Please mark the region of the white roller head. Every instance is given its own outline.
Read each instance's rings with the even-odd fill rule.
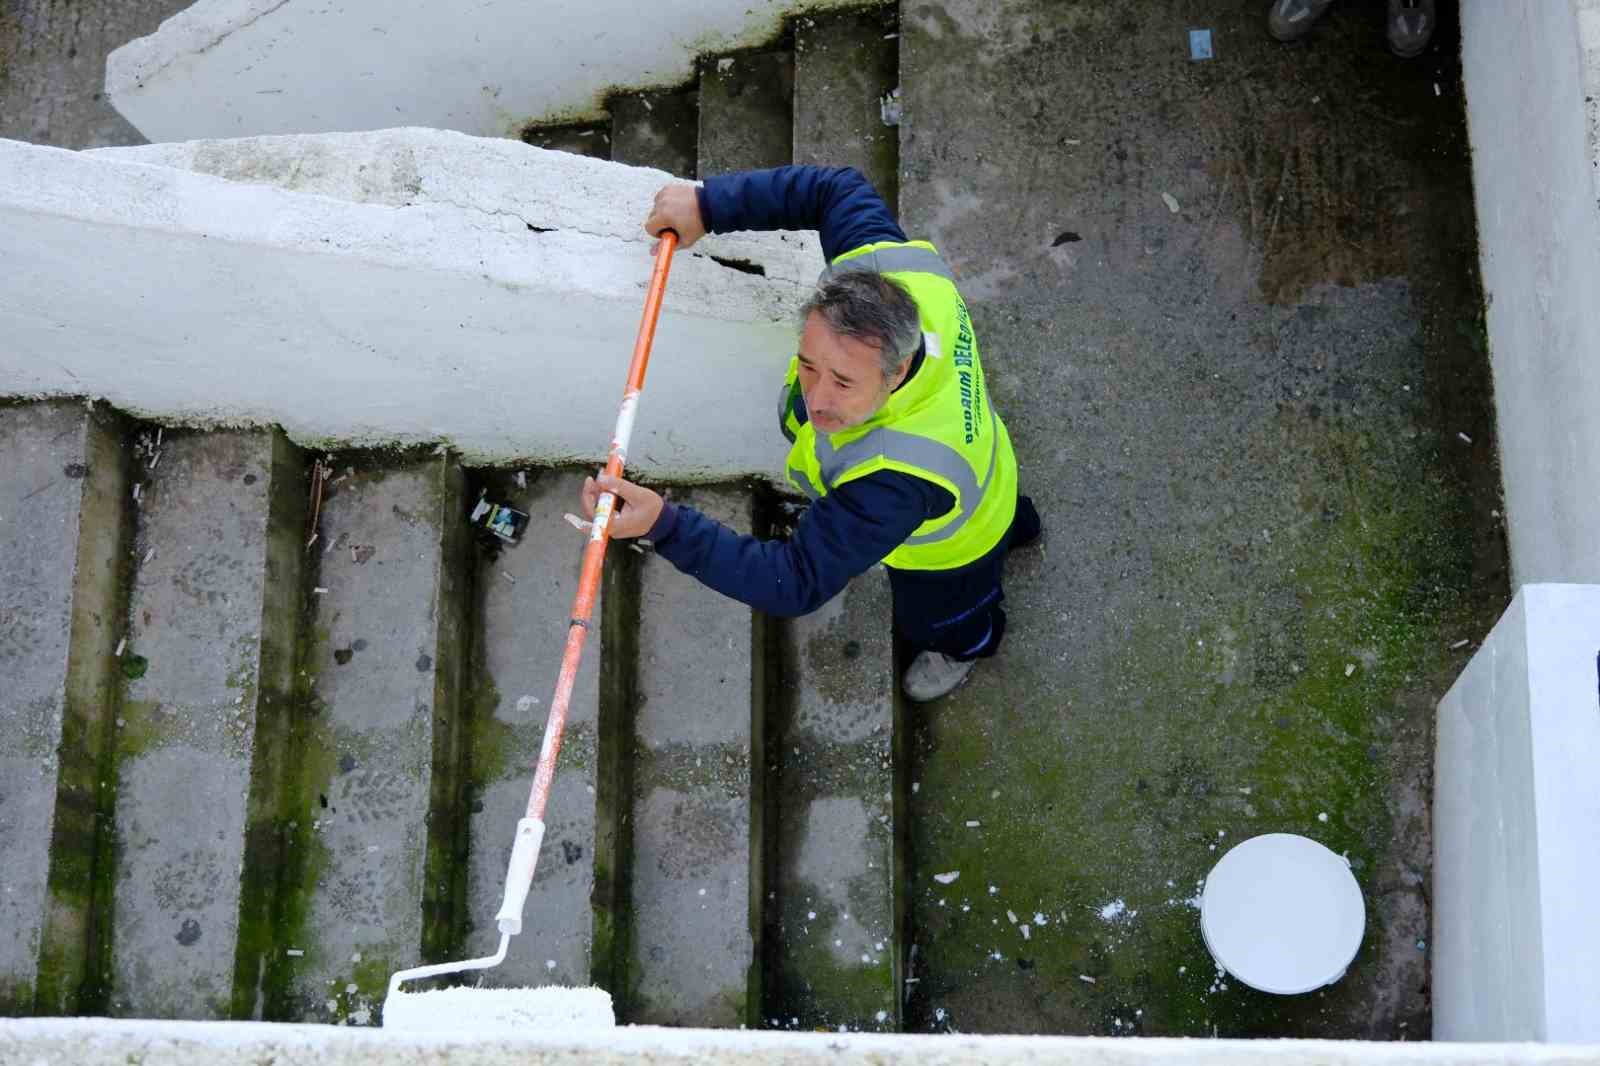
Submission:
[[[385,1029],[424,1033],[470,1033],[474,1035],[512,1035],[579,1036],[616,1027],[610,995],[602,989],[547,986],[538,988],[478,988],[458,987],[414,993],[392,991],[383,1005],[382,1024]]]

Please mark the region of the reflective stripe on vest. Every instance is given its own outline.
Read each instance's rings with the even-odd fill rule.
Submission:
[[[953,282],[954,278],[947,265],[938,253],[922,248],[900,246],[875,251],[837,261],[824,268],[818,279],[819,285],[842,273],[863,271],[880,273],[909,272],[932,274]]]
[[[911,536],[903,543],[917,545],[941,542],[957,533],[977,511],[994,472],[997,459],[999,434],[992,432],[988,468],[980,485],[974,477],[971,466],[955,449],[931,438],[887,428],[878,428],[839,448],[835,448],[828,434],[820,433],[815,435],[815,450],[826,491],[833,491],[838,478],[858,464],[879,456],[939,475],[956,487],[961,505],[961,512],[943,526],[926,534]],[[804,473],[792,467],[788,471],[789,478],[815,501],[817,494]],[[986,408],[993,425],[993,404],[985,391]]]

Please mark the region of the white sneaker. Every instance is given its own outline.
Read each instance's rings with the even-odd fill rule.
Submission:
[[[905,695],[914,702],[928,702],[946,695],[966,680],[976,664],[976,660],[956,660],[936,651],[923,651],[917,655],[904,675],[902,686]]]

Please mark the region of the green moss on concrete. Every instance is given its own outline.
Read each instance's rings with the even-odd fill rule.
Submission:
[[[288,1017],[286,939],[302,932],[286,922],[281,900],[296,848],[316,847],[311,840],[297,838],[296,813],[288,809],[289,782],[306,755],[294,747],[296,719],[303,714],[310,686],[301,684],[301,632],[310,632],[307,572],[315,570],[318,557],[306,552],[307,462],[280,432],[274,432],[265,564],[266,578],[256,668],[236,671],[228,681],[256,709],[243,865],[257,876],[245,876],[241,885],[235,965],[229,1017],[239,1020]]]
[[[31,982],[16,980],[0,980],[0,1017],[22,1017],[31,1015],[34,1011],[35,989]]]
[[[79,521],[71,627],[48,883],[48,901],[35,980],[35,1014],[60,1015],[105,1013],[109,1006],[112,937],[110,931],[117,850],[115,809],[118,781],[113,722],[125,687],[114,654],[126,615],[132,576],[133,515],[129,503],[129,456],[122,444],[127,427],[115,416],[96,414],[90,419],[85,439],[87,472]]]
[[[981,1001],[984,1028],[1020,1032],[1060,1029],[1064,1013],[1083,1031],[1111,1034],[1332,1035],[1360,1008],[1364,985],[1348,980],[1317,995],[1284,999],[1254,992],[1218,975],[1200,937],[1195,901],[1206,872],[1234,843],[1265,832],[1298,832],[1347,855],[1369,901],[1368,935],[1354,966],[1373,966],[1382,925],[1374,905],[1375,875],[1393,850],[1391,798],[1395,778],[1426,773],[1426,767],[1391,762],[1408,692],[1441,692],[1457,665],[1447,651],[1470,590],[1471,554],[1450,488],[1426,475],[1364,476],[1360,436],[1330,431],[1322,442],[1330,483],[1307,494],[1307,528],[1261,549],[1245,593],[1192,615],[1170,602],[1134,619],[1114,657],[1048,704],[1014,707],[1002,726],[933,730],[934,750],[919,767],[921,791],[941,798],[933,810],[913,800],[920,854],[913,897],[922,962],[916,1028],[966,1028],[958,1003]],[[1158,561],[1157,584],[1189,594],[1223,585],[1230,564],[1184,552]],[[946,888],[932,874],[957,870],[962,876]],[[1121,899],[1122,913],[1099,913]]]
[[[294,664],[288,706],[283,709],[276,738],[258,737],[258,753],[277,765],[261,764],[259,771],[277,776],[277,789],[266,788],[261,806],[253,807],[247,833],[247,855],[271,856],[277,863],[275,878],[264,878],[242,898],[233,1008],[234,1017],[258,1017],[272,1021],[306,1021],[317,990],[304,988],[295,978],[319,950],[311,925],[313,899],[330,860],[327,848],[314,828],[320,808],[319,798],[336,775],[339,740],[324,716],[324,703],[317,693],[312,665],[326,659],[329,635],[325,627],[314,625],[311,605],[303,604],[293,655]],[[309,585],[315,581],[314,562],[304,580]],[[263,754],[259,747],[263,740],[275,746]],[[287,955],[290,949],[305,952],[301,957]]]
[[[793,898],[814,900],[810,907],[818,917],[799,923],[791,912],[783,937],[782,961],[769,976],[778,986],[769,992],[771,1017],[761,1019],[761,1026],[791,1029],[836,1031],[843,1025],[854,1031],[896,1031],[897,1024],[892,945],[887,942],[878,962],[841,961],[842,950],[834,947],[832,931],[839,919],[838,909],[826,902],[826,894],[806,881],[783,884],[782,890]],[[876,1018],[880,1011],[886,1015],[882,1023]]]
[[[474,560],[467,523],[465,474],[453,454],[431,459],[432,493],[425,522],[438,531],[441,553],[434,595],[435,641],[432,746],[429,807],[423,862],[421,956],[426,963],[459,958],[466,942],[469,832],[467,748],[469,721],[470,624],[473,589]]]
[[[641,977],[635,959],[631,898],[633,753],[635,749],[635,714],[637,693],[639,570],[631,552],[618,552],[609,560],[602,577],[598,723],[595,758],[595,839],[591,909],[591,981],[611,994],[618,1020],[625,1022],[635,1015]]]

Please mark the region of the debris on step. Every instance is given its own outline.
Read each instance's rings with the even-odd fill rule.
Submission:
[[[472,523],[486,530],[505,543],[516,545],[529,522],[529,515],[506,505],[493,503],[487,500],[487,489],[481,491],[470,517]]]
[[[1182,210],[1179,202],[1170,192],[1163,192],[1161,195],[1162,199],[1171,213],[1177,214]]]
[[[901,88],[897,86],[890,92],[880,98],[880,114],[883,124],[887,127],[898,127],[903,119],[903,110]]]
[[[308,551],[318,540],[318,526],[325,479],[329,470],[324,467],[321,460],[314,460],[311,475],[311,487],[310,491],[311,503],[310,516],[306,546]]]

